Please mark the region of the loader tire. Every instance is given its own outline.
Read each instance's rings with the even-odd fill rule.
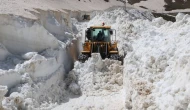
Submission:
[[[115,60],[121,61],[122,65],[123,63],[123,56],[122,56],[118,54],[112,54],[111,56],[110,54],[110,59]]]
[[[81,54],[78,56],[78,60],[83,63],[87,60],[88,60],[88,58],[89,56],[85,54]]]

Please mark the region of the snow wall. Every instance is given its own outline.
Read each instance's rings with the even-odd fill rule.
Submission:
[[[105,23],[113,28],[117,30],[117,38],[119,42],[119,49],[122,54],[126,54],[124,65],[124,70],[120,69],[122,68],[118,62],[106,60],[101,62],[96,58],[90,58],[87,62],[83,64],[76,62],[74,68],[66,78],[64,74],[66,70],[66,64],[63,62],[68,62],[70,57],[67,49],[71,46],[69,42],[58,41],[58,48],[50,48],[37,52],[30,52],[15,56],[7,50],[10,50],[5,46],[0,49],[5,53],[4,56],[8,55],[10,59],[2,58],[2,62],[9,62],[14,63],[14,69],[4,70],[1,73],[5,72],[13,74],[20,75],[18,82],[9,92],[10,96],[4,99],[2,104],[4,108],[9,109],[19,108],[30,109],[40,108],[49,109],[56,106],[58,102],[68,101],[69,96],[65,88],[69,88],[71,93],[80,94],[76,92],[80,90],[91,99],[85,98],[75,107],[80,107],[86,104],[89,107],[94,104],[94,109],[102,109],[106,106],[102,104],[93,102],[94,99],[101,100],[103,97],[108,99],[108,94],[113,93],[121,90],[123,94],[118,99],[120,104],[116,104],[122,109],[124,108],[118,105],[124,105],[125,109],[143,110],[144,109],[150,110],[155,109],[168,110],[189,109],[189,76],[188,72],[189,68],[189,50],[188,46],[189,42],[189,25],[190,19],[189,15],[179,14],[176,18],[176,22],[168,22],[160,18],[153,18],[152,14],[148,12],[144,12],[132,9],[126,12],[121,9],[117,9],[99,13],[89,22],[84,24],[76,23],[82,30],[91,25]],[[110,105],[109,101],[103,100],[102,103],[108,103],[105,105]],[[3,87],[2,91],[6,91],[6,87]],[[89,97],[92,96],[97,96],[100,95],[101,97]],[[120,100],[124,97],[124,103]],[[87,100],[85,104],[82,101]],[[60,36],[54,38],[60,38]],[[57,66],[51,66],[55,64]],[[53,68],[50,71],[49,68]],[[65,81],[62,80],[65,77]],[[119,81],[122,79],[123,77],[123,81]]]
[[[65,75],[73,68],[73,62],[77,59],[78,53],[77,47],[78,43],[77,36],[73,35],[78,31],[72,24],[69,12],[47,11],[37,10],[32,13],[38,17],[38,19],[30,19],[12,15],[0,15],[0,41],[1,45],[0,52],[1,50],[0,65],[0,85],[7,86],[9,90],[7,93],[8,97],[4,98],[3,103],[1,97],[7,92],[3,92],[0,96],[0,101],[3,105],[3,108],[7,110],[18,109],[37,109],[41,106],[44,107],[43,103],[51,103],[52,105],[47,104],[45,107],[47,110],[50,105],[52,107],[58,103],[62,102],[65,96],[66,92],[66,84],[64,80]],[[5,89],[1,91],[7,91],[6,87]]]
[[[190,109],[189,100],[190,99],[189,94],[189,47],[188,49],[189,41],[189,30],[190,16],[180,13],[176,17],[176,22],[165,21],[163,18],[153,18],[151,13],[131,9],[126,12],[119,9],[117,9],[110,12],[101,13],[88,23],[87,26],[104,22],[108,25],[117,30],[117,34],[119,43],[120,52],[126,53],[123,76],[125,103],[125,108],[135,110],[151,110],[155,109],[168,110],[185,110]]]
[[[117,30],[117,38],[119,42],[119,49],[122,54],[126,54],[124,66],[123,79],[123,83],[125,102],[125,108],[135,110],[145,110],[143,109],[151,110],[155,109],[168,110],[185,110],[190,109],[189,100],[190,99],[189,94],[189,47],[188,49],[189,41],[189,32],[190,16],[180,13],[176,17],[176,22],[165,21],[163,18],[154,18],[152,14],[148,12],[139,11],[134,9],[128,10],[126,12],[121,9],[116,9],[111,11],[99,13],[89,22],[82,25],[88,27],[92,25],[100,25],[104,21],[106,25],[110,25]]]
[[[126,104],[128,108],[139,109],[156,109],[158,108],[162,110],[178,110],[180,109],[185,110],[189,109],[189,76],[188,71],[189,59],[188,54],[189,56],[189,48],[185,47],[189,45],[189,30],[188,32],[189,26],[190,16],[180,13],[176,17],[176,22],[167,22],[161,18],[157,18],[150,22],[148,21],[136,20],[133,24],[132,30],[137,30],[135,35],[131,34],[130,41],[133,42],[133,51],[129,53],[125,59],[125,76],[127,96],[126,99]],[[135,38],[134,35],[139,37]],[[136,106],[138,102],[138,106]]]
[[[98,55],[94,54],[93,54],[91,58],[88,59],[85,63],[75,62],[75,64],[74,68],[69,74],[69,79],[73,79],[70,83],[74,86],[70,86],[71,90],[75,93],[76,89],[80,89],[81,95],[81,96],[75,99],[73,99],[69,102],[61,105],[52,110],[69,109],[92,109],[97,110],[101,109],[106,110],[121,110],[126,108],[125,104],[126,100],[126,94],[127,90],[125,90],[125,86],[126,86],[124,77],[125,73],[123,71],[123,67],[121,64],[121,62],[108,59],[103,60],[98,57]],[[125,24],[126,21],[131,22],[140,19],[146,20],[147,18],[152,19],[153,19],[153,17],[151,13],[145,12],[141,12],[137,10],[130,10],[129,12],[125,12],[122,8],[119,8],[115,9],[110,9],[106,11],[102,12],[97,12],[95,17],[91,20],[87,22],[82,23],[74,21],[77,28],[79,28],[79,34],[84,34],[84,29],[85,29],[90,26],[95,25],[101,25],[103,21],[107,25],[111,25],[113,29],[117,29],[117,39],[119,42],[119,46],[120,54],[125,54],[130,51],[132,51],[132,47],[129,42],[126,41],[125,34],[128,32],[124,32],[129,28],[127,26],[131,27],[130,26]],[[79,86],[81,88],[76,88]],[[124,40],[121,38],[125,38]],[[125,64],[124,67],[126,66]]]
[[[124,101],[122,97],[123,94],[119,94],[122,89],[123,85],[123,79],[122,81],[123,75],[123,67],[119,61],[112,60],[108,59],[102,60],[102,59],[99,53],[93,53],[91,58],[90,58],[84,63],[79,62],[75,62],[74,69],[70,71],[66,80],[67,84],[70,84],[69,87],[71,91],[72,92],[76,94],[81,94],[80,97],[75,98],[70,100],[69,101],[68,103],[64,103],[61,105],[53,109],[54,110],[58,110],[62,109],[71,110],[77,109],[81,110],[90,109],[97,110],[101,109],[106,110],[121,110],[124,106]]]

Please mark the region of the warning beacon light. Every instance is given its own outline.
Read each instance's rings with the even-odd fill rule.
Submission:
[[[103,26],[106,24],[103,22],[102,25]]]

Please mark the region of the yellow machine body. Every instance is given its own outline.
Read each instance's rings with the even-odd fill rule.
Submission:
[[[111,29],[111,26],[92,26],[86,30],[85,38],[85,42],[83,44],[83,50],[81,52],[82,55],[79,56],[79,60],[83,61],[83,62],[89,58],[87,57],[91,57],[91,54],[94,53],[100,53],[100,54],[103,59],[108,58],[114,59],[116,60],[120,60],[117,44],[116,38],[116,30]],[[115,36],[115,39],[112,38],[114,38]]]
[[[104,45],[108,45],[108,50],[110,54],[119,54],[118,50],[117,49],[117,42],[115,42],[112,44],[111,44],[108,42],[92,42],[88,41],[90,42],[85,42],[83,45],[83,51],[82,49],[81,53],[86,54],[91,54],[91,51],[92,45],[96,45],[99,44],[103,46]]]

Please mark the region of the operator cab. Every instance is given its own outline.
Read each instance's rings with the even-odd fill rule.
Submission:
[[[109,29],[101,28],[99,29],[92,29],[92,43],[93,41],[106,42],[110,42],[110,38],[109,35],[110,37]]]
[[[111,35],[113,35],[113,31],[110,26],[92,26],[86,30],[86,36],[89,41],[94,42],[111,42]],[[85,39],[86,41],[86,38]]]

